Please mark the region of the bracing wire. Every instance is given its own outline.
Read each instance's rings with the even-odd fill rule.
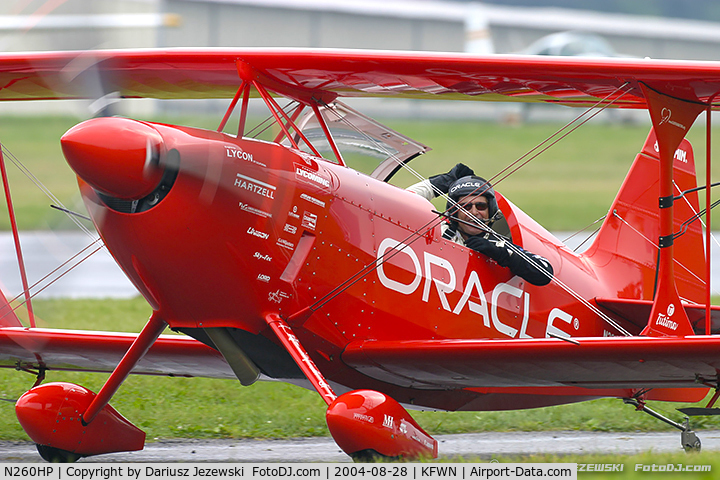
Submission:
[[[499,183],[546,151],[624,96],[628,91],[623,90],[628,84],[627,82],[599,101],[545,140],[502,170],[491,179],[494,179],[508,172],[494,183]],[[362,269],[332,290],[310,307],[311,311],[320,308],[383,263],[393,257],[385,254],[365,266]],[[625,336],[632,335],[614,320],[576,292],[569,286],[554,276],[552,280],[561,288]],[[408,236],[402,243],[407,246],[405,240],[411,243],[424,236],[421,232],[434,228],[443,221],[443,214],[434,220],[427,223]],[[391,152],[387,152],[383,145],[368,136],[345,119],[338,115],[338,119],[375,143],[377,147],[386,152],[390,158],[397,158]],[[537,263],[510,242],[508,246],[529,263],[537,267]],[[418,179],[423,180],[425,178],[406,164],[396,160],[400,167],[405,169]],[[482,220],[470,215],[478,226],[488,232],[497,235]],[[432,187],[438,196],[444,197],[452,204],[451,208],[458,208],[459,205],[442,192]],[[579,121],[599,106],[601,108],[584,120]],[[608,102],[606,101],[618,92],[622,92],[619,96]],[[327,107],[326,111],[336,113],[331,109]],[[396,254],[402,250],[392,249]],[[481,195],[484,191],[477,194]]]
[[[9,158],[12,163],[41,191],[53,202],[60,206],[52,206],[64,213],[87,235],[95,239],[92,243],[54,269],[32,285],[28,287],[27,292],[23,291],[9,302],[14,302],[18,300],[27,293],[32,298],[49,287],[90,257],[95,253],[103,248],[102,240],[98,237],[76,218],[77,214],[66,208],[60,200],[33,174],[31,170],[20,161],[4,144],[0,144],[5,158]],[[53,279],[50,279],[55,273],[69,265],[70,263],[88,249],[99,242],[102,244],[99,247],[76,263],[71,265],[62,273]],[[10,311],[4,314],[3,317],[16,310],[25,304],[27,300],[21,302]],[[48,279],[48,283],[38,290],[33,293],[32,290],[39,286]]]
[[[4,144],[0,144],[4,156],[10,160],[27,178],[53,202],[63,208],[59,210],[64,212],[83,232],[92,237],[94,237],[94,235],[91,231],[69,212],[70,212],[56,196],[14,155]]]

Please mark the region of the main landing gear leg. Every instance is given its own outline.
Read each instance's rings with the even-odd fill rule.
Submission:
[[[693,431],[689,428],[689,418],[686,416],[683,424],[678,423],[656,412],[648,407],[647,406],[644,401],[634,398],[624,398],[624,403],[635,406],[638,411],[644,412],[655,418],[664,422],[680,430],[681,430],[681,445],[686,452],[700,452],[701,448],[701,441]]]
[[[289,325],[278,314],[269,314],[266,318],[266,322],[323,399],[329,405],[326,414],[326,421],[331,434],[340,448],[357,461],[364,461],[378,458],[401,458],[437,457],[438,442],[425,432],[399,403],[383,393],[371,390],[354,390],[338,396],[334,392]]]

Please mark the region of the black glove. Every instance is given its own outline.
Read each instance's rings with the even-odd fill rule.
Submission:
[[[493,259],[501,266],[509,268],[513,274],[519,276],[531,284],[539,286],[547,285],[552,279],[554,272],[552,265],[542,256],[530,253],[506,240],[490,238],[489,234],[481,234],[469,237],[465,242],[468,247]]]
[[[483,254],[496,261],[500,266],[507,267],[511,253],[505,246],[505,242],[494,239],[490,239],[488,234],[480,234],[467,238],[466,245],[473,250]]]
[[[434,189],[435,196],[439,196],[438,190],[443,194],[447,194],[451,185],[461,177],[474,175],[474,171],[469,167],[461,163],[459,163],[447,173],[429,177],[429,180]]]

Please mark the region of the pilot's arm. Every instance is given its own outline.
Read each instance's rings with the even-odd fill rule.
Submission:
[[[489,233],[468,237],[465,243],[468,247],[493,259],[501,266],[509,268],[512,273],[522,278],[533,285],[542,286],[547,285],[552,280],[554,272],[553,268],[549,261],[543,257],[529,252],[504,239],[493,238]]]
[[[410,191],[430,200],[442,194],[447,194],[450,187],[456,180],[465,176],[474,175],[473,169],[461,163],[457,163],[448,173],[432,176],[427,179],[410,186],[406,190]]]

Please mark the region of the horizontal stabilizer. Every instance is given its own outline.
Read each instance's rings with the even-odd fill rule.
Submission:
[[[713,416],[720,415],[720,408],[713,408],[692,407],[677,409],[677,410],[686,415],[691,416]]]

